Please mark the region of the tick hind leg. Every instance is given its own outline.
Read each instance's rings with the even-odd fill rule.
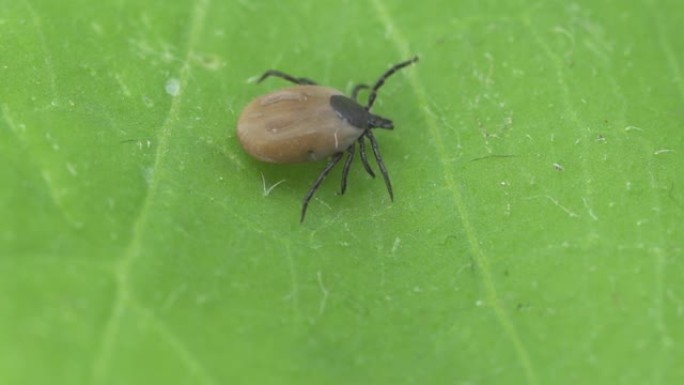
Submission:
[[[325,179],[330,172],[335,166],[342,158],[345,153],[341,152],[333,155],[329,162],[321,172],[310,188],[305,197],[303,203],[301,213],[300,224],[304,221],[305,216],[309,202],[320,185]]]
[[[287,74],[277,70],[267,70],[257,81],[258,84],[267,78],[272,76],[281,78],[296,84],[303,85],[316,85],[317,83],[307,78],[302,77],[298,78]]]

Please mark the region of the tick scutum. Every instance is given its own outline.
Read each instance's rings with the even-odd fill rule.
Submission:
[[[337,113],[340,118],[346,121],[353,126],[364,130],[369,128],[369,123],[371,115],[365,108],[350,98],[343,95],[333,95],[330,99],[330,105]]]

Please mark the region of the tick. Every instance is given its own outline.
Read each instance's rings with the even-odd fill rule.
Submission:
[[[380,76],[373,85],[357,84],[349,97],[332,88],[321,86],[307,78],[295,77],[276,70],[269,70],[258,79],[257,84],[272,75],[296,84],[296,86],[272,92],[256,98],[242,112],[237,125],[237,136],[245,151],[258,160],[271,163],[289,163],[312,162],[328,158],[328,162],[305,195],[301,210],[300,223],[304,221],[309,201],[330,172],[347,153],[343,167],[340,196],[345,193],[351,164],[355,155],[357,142],[363,167],[371,177],[376,177],[368,161],[365,139],[369,140],[374,157],[382,175],[391,200],[393,195],[391,182],[380,153],[378,144],[371,128],[394,129],[392,120],[370,113],[380,89],[388,78],[399,70],[419,60],[417,56],[393,66]],[[356,100],[361,90],[370,90],[367,101],[364,106]]]

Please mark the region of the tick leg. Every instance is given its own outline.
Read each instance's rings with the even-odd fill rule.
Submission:
[[[367,172],[371,177],[375,178],[375,175],[368,162],[368,161],[365,149],[365,144],[364,135],[362,135],[358,140],[360,147],[360,153],[362,162],[364,167]]]
[[[296,84],[303,85],[316,85],[317,83],[307,78],[297,78],[279,71],[275,70],[269,70],[264,73],[256,82],[259,83],[271,76],[273,76],[281,78]]]
[[[383,74],[376,82],[373,86],[369,95],[368,102],[366,110],[370,110],[373,105],[376,98],[377,92],[384,83],[386,79],[399,70],[405,67],[418,61],[418,57],[416,56],[408,60],[397,64],[392,67]]]
[[[379,150],[377,142],[370,130],[368,130],[366,134],[370,140],[372,149],[377,163],[383,176],[390,198],[393,202],[393,193],[390,179],[388,173],[381,156]]]
[[[342,175],[341,188],[340,195],[343,195],[345,193],[347,185],[347,180],[350,169],[351,164],[353,160],[355,152],[355,146],[353,143],[347,150],[348,154],[343,167]]]
[[[371,87],[365,84],[357,84],[353,89],[351,94],[351,98],[355,101],[357,101],[357,97],[359,92],[364,89],[368,89]]]
[[[300,224],[304,220],[308,204],[313,195],[330,172],[341,159],[345,153],[340,152],[333,155],[331,159],[324,169],[321,172],[310,188],[305,197],[303,203],[301,213]]]

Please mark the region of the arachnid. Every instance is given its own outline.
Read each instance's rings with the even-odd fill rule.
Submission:
[[[373,128],[394,129],[393,121],[370,112],[379,90],[388,78],[399,70],[418,61],[418,56],[390,67],[372,86],[364,84],[357,84],[349,97],[334,89],[321,86],[308,78],[298,78],[276,70],[269,70],[259,78],[258,83],[271,76],[279,77],[298,85],[259,96],[246,106],[238,120],[237,129],[238,138],[245,151],[259,160],[272,163],[292,163],[317,161],[326,158],[330,159],[310,188],[303,200],[300,222],[304,220],[309,201],[325,178],[347,153],[343,168],[340,194],[344,194],[350,169],[358,144],[362,164],[369,175],[375,177],[366,154],[365,138],[370,141],[372,151],[385,182],[390,197],[393,201],[392,185],[380,153],[377,141],[372,132]],[[369,89],[368,99],[365,106],[356,101],[359,91]]]

